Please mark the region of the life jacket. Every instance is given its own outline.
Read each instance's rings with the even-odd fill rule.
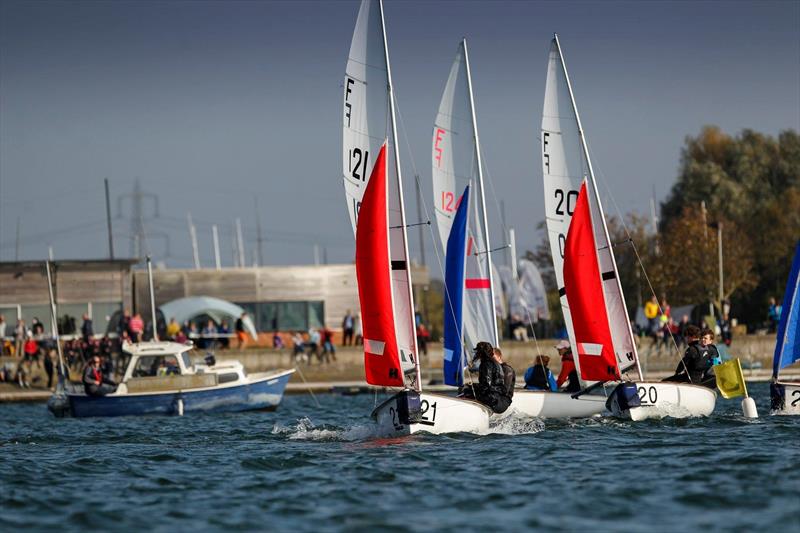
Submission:
[[[541,364],[537,364],[528,368],[526,371],[524,378],[525,378],[526,388],[542,390],[554,390],[555,381],[549,368],[545,367]]]

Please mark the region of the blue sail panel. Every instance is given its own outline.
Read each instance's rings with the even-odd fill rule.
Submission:
[[[798,294],[798,283],[800,279],[800,242],[798,242],[795,253],[783,301],[780,320],[777,333],[776,347],[773,362],[773,376],[777,377],[779,370],[792,364],[800,358],[800,294]]]
[[[463,382],[464,355],[462,347],[463,327],[463,301],[465,281],[465,263],[467,240],[469,193],[469,185],[465,189],[453,220],[447,243],[445,262],[444,328],[444,359],[443,364],[444,382],[449,385],[462,386]]]

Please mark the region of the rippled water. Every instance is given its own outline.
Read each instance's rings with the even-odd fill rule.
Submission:
[[[42,404],[0,405],[0,530],[21,527],[83,529],[213,530],[237,528],[306,531],[333,530],[459,530],[470,528],[573,530],[580,529],[640,531],[791,529],[800,521],[800,417],[766,416],[767,386],[756,383],[753,388],[762,418],[753,421],[742,418],[738,400],[721,400],[710,419],[649,421],[637,423],[600,419],[568,422],[511,420],[488,435],[417,436],[391,440],[373,438],[367,417],[375,398],[321,395],[319,409],[310,396],[287,396],[278,412],[172,418],[53,419]]]

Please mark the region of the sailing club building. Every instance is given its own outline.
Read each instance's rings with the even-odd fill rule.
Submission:
[[[237,304],[249,313],[260,333],[303,331],[324,325],[333,330],[339,330],[347,309],[357,314],[359,307],[354,264],[332,264],[325,265],[274,266],[213,269],[157,269],[153,270],[155,299],[157,307],[182,297],[209,296]],[[140,262],[135,259],[55,261],[51,263],[59,318],[73,319],[79,329],[84,312],[92,318],[95,332],[103,333],[113,313],[127,307],[145,317],[150,317],[149,291],[146,271],[134,268]],[[4,315],[10,333],[18,318],[23,318],[29,328],[33,317],[38,318],[49,331],[49,300],[44,261],[0,262],[0,314]],[[412,265],[412,283],[418,288],[430,283],[426,267]]]

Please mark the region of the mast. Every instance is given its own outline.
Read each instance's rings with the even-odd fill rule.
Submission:
[[[464,37],[462,44],[464,49],[467,78],[467,83],[471,116],[477,161],[478,179],[483,225],[483,235],[486,249],[490,294],[492,327],[494,336],[493,341],[493,346],[499,346],[499,340],[497,326],[497,319],[494,307],[495,296],[494,295],[494,283],[492,270],[491,249],[489,237],[483,178],[481,153],[474,104],[471,76],[466,39]]]
[[[153,342],[159,342],[157,328],[156,311],[153,282],[152,268],[151,259],[149,255],[146,258],[148,278],[149,293],[150,297],[151,311],[152,322],[153,332]]]
[[[588,149],[570,81],[566,65],[564,60],[560,43],[557,34],[554,34],[554,38],[558,51],[568,90],[573,111],[575,115],[582,148],[589,172],[589,177],[600,214],[602,227],[607,241],[610,248],[611,242],[605,218],[604,212],[598,190]],[[615,275],[615,279],[623,302],[624,316],[627,327],[627,335],[632,337],[630,321],[625,304],[617,265],[613,250],[609,248],[609,253]],[[644,379],[639,360],[636,344],[631,338],[631,343],[636,367],[640,381]],[[620,368],[620,373],[627,369]]]
[[[51,276],[50,261],[46,261],[46,269],[51,312],[51,326],[54,339],[56,343],[59,360],[59,365],[62,377],[66,377],[62,350],[59,339],[56,306],[53,289]]]
[[[399,197],[401,226],[404,254],[404,259],[406,263],[406,269],[407,287],[410,306],[412,328],[415,323],[415,310],[410,268],[406,227],[402,181],[398,146],[399,148],[396,123],[396,115],[390,66],[382,0],[379,0],[379,7],[385,59],[387,71],[387,89],[389,98],[390,118],[394,156],[398,187]],[[413,345],[413,356],[415,368],[415,387],[416,391],[421,391],[421,372],[419,360],[419,353],[415,331],[411,331],[411,338]]]

